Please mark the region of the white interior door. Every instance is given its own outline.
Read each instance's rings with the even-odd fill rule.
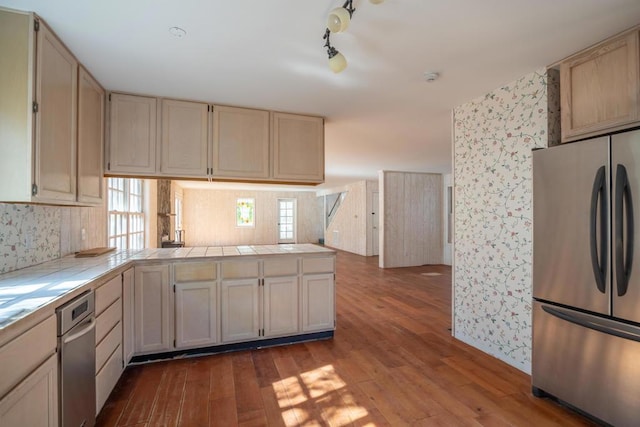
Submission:
[[[296,199],[278,199],[278,243],[296,243]]]
[[[372,192],[372,206],[371,210],[372,220],[372,256],[379,256],[379,236],[378,227],[379,221],[378,222],[379,213],[378,215],[379,205],[379,192]]]

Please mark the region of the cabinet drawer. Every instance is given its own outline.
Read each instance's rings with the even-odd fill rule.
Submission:
[[[334,257],[318,257],[316,258],[303,258],[303,274],[324,273],[334,273]]]
[[[0,398],[15,386],[42,363],[50,355],[54,353],[57,345],[56,330],[56,316],[53,315],[0,348]]]
[[[221,274],[224,279],[232,279],[255,278],[259,277],[259,261],[229,261],[222,263],[222,274]]]
[[[106,401],[109,395],[115,386],[123,371],[123,366],[121,346],[118,346],[116,350],[112,353],[103,367],[96,376],[96,415],[98,414]]]
[[[212,262],[194,262],[192,263],[180,263],[174,264],[174,274],[175,282],[200,281],[215,280],[217,275],[216,272],[216,264]]]
[[[98,316],[117,299],[121,297],[122,291],[122,282],[121,275],[117,275],[117,276],[108,281],[96,289],[95,294],[95,310],[96,316]]]
[[[298,258],[285,258],[283,259],[268,259],[264,261],[264,276],[269,277],[290,276],[298,274]]]
[[[122,340],[122,331],[121,322],[118,322],[108,333],[106,337],[96,346],[96,373],[99,372],[109,357],[117,347],[121,344]]]
[[[122,304],[121,299],[119,299],[104,311],[101,315],[97,317],[96,332],[96,345],[100,343],[107,334],[117,323],[121,321],[122,315]]]

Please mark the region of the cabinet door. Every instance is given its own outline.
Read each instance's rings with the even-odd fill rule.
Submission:
[[[282,181],[320,183],[324,181],[324,123],[322,118],[281,113],[273,113],[273,119],[272,123],[273,133],[273,178]]]
[[[259,280],[257,279],[246,279],[223,281],[221,289],[221,312],[222,342],[245,341],[259,338]]]
[[[264,310],[263,317],[264,337],[293,334],[299,332],[299,288],[297,275],[292,277],[264,278],[263,297]]]
[[[103,200],[104,181],[103,176],[104,126],[104,90],[99,84],[84,68],[80,66],[78,81],[78,129],[77,154],[78,158],[77,165],[77,200],[84,203],[101,204]]]
[[[134,269],[132,268],[123,273],[123,277],[122,284],[123,288],[122,293],[122,303],[123,311],[122,316],[123,338],[123,353],[124,365],[126,366],[132,358],[134,351]]]
[[[48,359],[0,401],[0,426],[46,426],[51,427],[58,426],[58,376],[57,353]]]
[[[157,98],[111,93],[110,98],[109,149],[109,157],[107,167],[107,173],[120,173],[134,175],[147,175],[156,174]]]
[[[214,106],[213,121],[213,176],[252,179],[269,179],[269,112],[265,111],[230,107]]]
[[[335,327],[335,297],[334,274],[318,274],[316,275],[307,275],[303,276],[302,291],[302,328],[303,332],[309,332],[325,330],[333,330]]]
[[[208,134],[208,104],[162,99],[162,158],[160,172],[165,175],[177,177],[203,177],[207,176]]]
[[[171,296],[169,280],[169,265],[158,265],[156,266],[141,266],[135,267],[134,301],[135,307],[135,354],[165,351],[171,349],[173,336],[172,332],[171,303]]]
[[[217,282],[201,282],[176,283],[176,308],[176,348],[206,346],[216,344],[218,340]]]
[[[589,50],[562,63],[561,68],[561,90],[562,136],[563,140],[592,135],[610,129],[632,123],[639,119],[638,108],[640,85],[638,70],[640,66],[638,32],[635,31]]]
[[[36,127],[35,138],[35,182],[34,195],[37,199],[57,201],[76,201],[76,119],[78,64],[74,57],[41,20],[37,38],[36,96],[38,111],[35,116]]]

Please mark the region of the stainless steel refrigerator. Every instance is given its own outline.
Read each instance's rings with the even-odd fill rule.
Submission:
[[[640,130],[626,132],[534,151],[533,156],[534,247],[533,268],[533,340],[532,379],[533,393],[537,396],[552,396],[602,421],[617,426],[639,426],[640,421],[640,248],[634,250],[634,242],[640,241]]]

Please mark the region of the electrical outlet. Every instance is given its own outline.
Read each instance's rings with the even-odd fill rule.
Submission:
[[[83,228],[81,230],[81,240],[84,241],[86,240],[86,230],[87,229]]]
[[[31,233],[26,233],[24,239],[24,243],[25,249],[32,249],[33,245],[33,234]]]

